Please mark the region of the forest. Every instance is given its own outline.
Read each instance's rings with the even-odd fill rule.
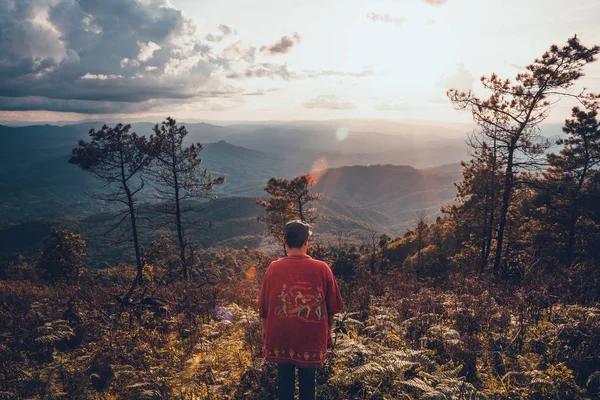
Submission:
[[[576,87],[587,65],[596,61],[600,46],[585,47],[575,35],[562,45],[553,45],[511,80],[494,74],[480,78],[488,96],[451,89],[446,93],[457,111],[470,113],[477,127],[467,138],[470,159],[462,163],[462,179],[456,186],[456,200],[442,208],[435,219],[420,211],[411,227],[400,237],[375,231],[359,240],[343,234],[318,236],[319,224],[328,218],[318,206],[322,199],[315,173],[289,178],[273,177],[264,183],[264,196],[254,200],[262,212],[255,217],[267,227],[263,235],[271,247],[206,247],[191,239],[207,208],[221,200],[215,192],[226,180],[202,166],[202,143],[186,144],[187,128],[170,117],[145,134],[135,134],[128,123],[91,129],[87,138],[74,144],[69,166],[95,177],[96,188],[87,192],[90,202],[109,204],[116,210],[104,235],[115,245],[127,246],[133,259],[101,268],[89,268],[86,259],[86,241],[80,233],[59,226],[52,229],[33,260],[24,257],[0,261],[0,399],[275,399],[277,368],[262,359],[261,323],[256,305],[262,279],[271,259],[283,256],[282,230],[286,222],[296,218],[313,224],[317,233],[309,246],[309,254],[328,263],[337,279],[346,306],[337,316],[333,327],[334,346],[317,375],[318,399],[600,399],[600,100],[600,94]],[[573,101],[577,104],[565,118],[562,137],[554,143],[541,134],[540,126],[558,102]],[[155,236],[148,246],[139,242],[150,226]]]

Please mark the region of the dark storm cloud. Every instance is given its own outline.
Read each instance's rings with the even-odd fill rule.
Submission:
[[[68,100],[54,99],[43,97],[0,97],[0,110],[5,111],[23,111],[40,110],[60,112],[71,112],[89,114],[98,114],[123,113],[145,111],[152,107],[157,105],[155,101],[151,100],[143,103],[100,101]]]
[[[264,46],[260,47],[260,52],[267,55],[272,55],[283,54],[287,53],[297,44],[301,42],[301,36],[295,31],[291,38],[286,35],[272,45]]]
[[[229,92],[207,90],[212,73],[218,69],[228,69],[229,61],[212,53],[210,48],[195,38],[195,25],[178,10],[168,6],[165,0],[151,0],[144,2],[134,0],[112,1],[80,0],[0,0],[0,104],[1,109],[38,109],[72,111],[100,106],[104,110],[112,107],[100,105],[110,101],[140,103],[153,99],[189,99]],[[130,107],[118,107],[119,111],[141,109],[145,105],[132,103]],[[225,35],[232,34],[234,30],[222,24],[218,29]],[[78,101],[100,102],[88,107]],[[8,101],[7,98],[22,98],[18,101]]]
[[[55,99],[44,97],[32,96],[30,97],[0,97],[0,111],[35,111],[39,110],[61,112],[70,112],[86,114],[109,114],[132,113],[147,111],[160,108],[177,106],[180,102],[178,99],[155,99],[138,102],[108,101],[73,100]],[[232,96],[232,94],[218,91],[213,92],[208,91],[204,92],[199,92],[197,97],[189,99],[201,102],[207,101],[211,98],[227,98]]]
[[[0,110],[44,110],[92,113],[133,112],[216,97],[243,97],[244,91],[228,84],[224,78],[238,79],[265,78],[291,79],[301,77],[288,69],[287,65],[261,62],[258,57],[286,53],[301,40],[296,32],[292,38],[285,36],[270,46],[264,46],[259,50],[238,40],[217,54],[209,45],[237,35],[237,31],[228,25],[219,25],[218,32],[202,41],[193,22],[166,0],[129,0],[109,1],[87,0],[0,0]]]

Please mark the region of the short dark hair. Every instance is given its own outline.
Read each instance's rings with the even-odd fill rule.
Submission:
[[[286,243],[289,248],[301,248],[304,244],[309,238],[312,233],[309,226],[306,222],[297,220],[286,223],[284,236],[285,234]]]

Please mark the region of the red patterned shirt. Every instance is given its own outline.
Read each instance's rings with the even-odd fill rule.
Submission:
[[[335,278],[327,264],[313,259],[307,255],[292,255],[272,262],[265,274],[258,304],[261,318],[266,318],[266,327],[264,332],[263,355],[267,361],[292,364],[301,367],[320,367],[324,364],[328,343],[331,343],[331,335],[328,323],[328,316],[338,313],[342,310],[343,304]]]

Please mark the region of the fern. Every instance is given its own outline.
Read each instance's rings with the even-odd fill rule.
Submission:
[[[38,336],[35,338],[35,342],[42,345],[49,346],[53,345],[65,339],[68,339],[74,335],[73,331],[68,322],[63,320],[57,320],[50,322],[46,323],[37,329]]]
[[[594,371],[589,377],[585,386],[589,389],[587,390],[592,389],[596,390],[600,389],[600,371]]]

